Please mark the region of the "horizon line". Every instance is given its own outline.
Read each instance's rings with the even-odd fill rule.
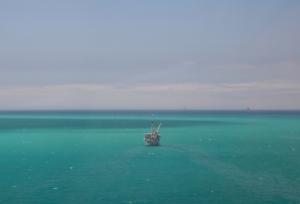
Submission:
[[[199,111],[204,111],[202,112],[209,111],[225,111],[223,112],[232,111],[251,112],[270,111],[270,112],[275,111],[298,111],[296,112],[300,111],[300,109],[289,109],[291,108],[283,109],[273,109],[275,108],[270,109],[264,108],[251,109],[246,108],[242,109],[190,109],[186,108],[180,109],[128,109],[124,108],[124,109],[117,108],[115,109],[0,109],[0,112],[18,112],[16,111],[24,112],[28,112],[32,111],[41,112],[45,111],[52,112],[60,111],[69,112],[73,111],[76,112],[82,112],[87,111],[85,112],[100,111],[104,111],[102,112],[109,111],[157,111],[180,111],[184,112]]]

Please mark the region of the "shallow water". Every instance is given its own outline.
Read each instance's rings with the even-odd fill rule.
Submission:
[[[184,112],[168,111],[58,111],[56,112],[0,112],[0,203],[300,203],[300,112],[259,112],[193,111]],[[143,133],[148,131],[151,120],[160,120],[163,124],[161,131],[161,146],[157,147],[144,146]]]

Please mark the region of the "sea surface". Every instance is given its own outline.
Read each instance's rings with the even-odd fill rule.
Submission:
[[[38,203],[46,204],[63,203],[88,203],[118,204],[151,203],[164,204],[235,203],[300,203],[300,112],[293,111],[126,111],[7,111],[0,113],[0,203],[6,204],[17,203],[33,204]],[[161,147],[144,146],[143,134],[149,131],[152,120],[162,122],[161,133]]]

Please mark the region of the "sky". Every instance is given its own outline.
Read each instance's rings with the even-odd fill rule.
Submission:
[[[45,0],[0,0],[0,110],[21,109],[247,109],[300,109],[300,1],[295,0],[170,0]]]

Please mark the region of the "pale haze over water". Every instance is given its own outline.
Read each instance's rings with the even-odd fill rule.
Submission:
[[[0,73],[0,109],[184,109],[244,109],[248,107],[255,109],[299,109],[300,99],[299,65],[300,47],[299,36],[300,4],[297,0],[238,1],[156,1],[70,1],[66,0],[42,1],[31,0],[25,1],[0,1]]]

